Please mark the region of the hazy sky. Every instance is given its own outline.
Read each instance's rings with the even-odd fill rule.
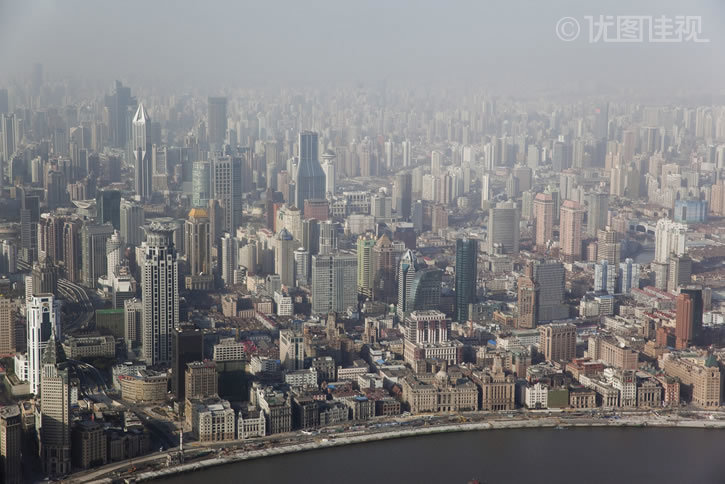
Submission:
[[[68,76],[100,80],[125,79],[218,86],[327,81],[471,82],[515,89],[551,87],[580,83],[647,88],[702,86],[722,94],[725,76],[725,0],[659,1],[516,0],[488,1],[373,0],[352,2],[336,0],[305,1],[159,0],[40,0],[24,1],[0,0],[0,82],[25,76],[34,62],[41,62],[49,78]],[[702,17],[702,36],[711,39],[709,44],[590,44],[584,15],[693,15]],[[567,43],[556,38],[555,23],[565,15],[578,19],[583,29],[579,40]]]

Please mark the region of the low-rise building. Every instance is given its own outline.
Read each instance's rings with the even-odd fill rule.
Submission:
[[[548,396],[549,388],[547,385],[537,382],[536,384],[527,386],[525,389],[525,404],[527,408],[534,409],[544,409],[548,408]]]
[[[258,409],[246,411],[240,411],[237,422],[237,440],[245,440],[250,438],[263,437],[266,435],[266,422],[263,411]]]
[[[579,409],[596,408],[596,394],[594,390],[582,387],[571,387],[569,393],[569,403],[570,407]]]
[[[284,377],[286,383],[292,387],[301,388],[317,387],[318,377],[317,372],[313,367],[305,370],[298,370],[286,372]]]
[[[421,374],[404,378],[402,383],[403,395],[403,400],[409,404],[411,414],[467,411],[476,410],[478,406],[478,390],[475,384],[466,378],[451,379],[446,370],[442,369],[434,375],[428,374]]]
[[[67,357],[71,359],[77,359],[103,357],[111,358],[115,357],[115,340],[113,336],[74,337],[69,336],[62,345]]]
[[[165,400],[167,395],[168,377],[166,373],[154,372],[150,370],[141,370],[131,374],[118,376],[120,382],[122,399],[134,403],[145,403],[160,402]]]

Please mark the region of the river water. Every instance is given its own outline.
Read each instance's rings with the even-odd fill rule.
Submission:
[[[181,484],[242,482],[247,483],[280,483],[313,484],[336,483],[440,483],[465,484],[474,478],[485,484],[519,483],[556,484],[576,483],[593,484],[655,483],[666,484],[725,483],[725,431],[707,429],[617,428],[580,428],[563,430],[549,429],[516,429],[440,434],[359,444],[266,458],[221,466],[194,473],[179,475],[156,482]]]

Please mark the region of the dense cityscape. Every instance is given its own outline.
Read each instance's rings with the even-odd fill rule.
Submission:
[[[0,481],[135,482],[237,460],[420,433],[533,426],[556,428],[595,425],[725,427],[723,376],[725,357],[725,101],[682,95],[661,102],[643,101],[628,94],[512,97],[477,87],[413,86],[392,82],[342,83],[324,88],[297,86],[178,91],[128,82],[78,82],[51,73],[35,63],[0,88]]]

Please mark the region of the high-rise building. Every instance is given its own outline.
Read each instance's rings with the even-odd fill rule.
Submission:
[[[376,241],[373,234],[369,232],[359,236],[357,240],[357,292],[369,298],[373,298],[373,290],[375,274],[374,248]]]
[[[135,202],[123,199],[120,203],[120,233],[122,238],[126,244],[136,247],[140,246],[144,236],[142,227],[145,225],[145,214],[143,206]]]
[[[573,360],[576,356],[576,325],[569,323],[554,323],[544,325],[539,327],[540,336],[539,337],[539,346],[544,356],[547,361],[566,362]]]
[[[548,193],[540,193],[536,195],[533,204],[535,223],[535,239],[536,249],[540,251],[546,251],[548,244],[553,238],[554,214],[554,203],[552,195]]]
[[[566,262],[572,262],[581,259],[582,251],[582,224],[584,211],[581,205],[577,202],[570,200],[565,200],[561,208],[560,223],[560,252],[562,259]]]
[[[409,172],[405,172],[401,173],[398,173],[395,177],[393,188],[393,208],[401,219],[406,220],[410,219],[411,215],[412,199],[412,174]]]
[[[604,193],[591,193],[588,198],[587,219],[587,235],[591,237],[596,237],[599,230],[605,228],[608,224],[609,196]]]
[[[22,442],[22,422],[20,410],[17,404],[0,407],[0,481],[6,484],[20,484],[22,481],[22,464],[21,460]]]
[[[143,302],[135,298],[132,298],[124,301],[124,339],[128,349],[141,347],[142,343],[143,325]]]
[[[189,272],[192,276],[203,275],[210,275],[212,271],[210,222],[207,210],[204,208],[192,208],[185,223],[185,246],[187,262],[189,267]]]
[[[227,97],[209,97],[207,109],[208,135],[209,145],[211,151],[218,151],[223,149],[227,132]]]
[[[93,288],[97,286],[99,277],[105,275],[107,270],[107,243],[114,231],[112,224],[94,225],[85,224],[82,229],[81,234],[82,282],[85,286]]]
[[[456,303],[455,312],[455,321],[462,323],[467,322],[469,315],[469,304],[476,302],[477,277],[478,240],[465,238],[456,240],[456,262],[455,285],[455,299]]]
[[[242,208],[242,159],[237,157],[227,156],[214,159],[212,166],[213,188],[214,198],[219,201],[223,209],[224,218],[220,232],[228,232],[232,234],[236,232],[236,228],[241,224]]]
[[[213,198],[212,171],[212,163],[209,161],[197,161],[193,163],[192,170],[192,206],[206,208],[208,205],[209,200]]]
[[[518,316],[516,322],[516,327],[520,329],[532,329],[536,327],[538,320],[538,304],[539,288],[530,277],[524,276],[519,278],[517,282],[518,292]]]
[[[671,253],[675,253],[678,257],[685,252],[687,225],[676,223],[668,219],[659,219],[655,229],[655,256],[654,261],[661,263],[668,263]]]
[[[686,293],[680,293],[676,299],[676,326],[675,330],[676,340],[676,349],[685,349],[691,344],[694,336],[694,302],[692,297]]]
[[[337,249],[337,225],[331,221],[326,221],[319,224],[319,228],[318,230],[319,234],[318,253],[322,255],[329,254]],[[307,247],[304,247],[311,251],[311,255],[316,255]]]
[[[631,289],[639,289],[640,266],[634,262],[631,258],[627,258],[624,262],[620,263],[618,274],[618,292],[622,294],[631,294]]]
[[[77,221],[65,221],[63,225],[63,259],[65,270],[65,277],[71,282],[77,283],[81,282],[82,272],[82,252],[80,234],[81,230],[80,225]]]
[[[293,330],[288,329],[280,331],[280,360],[283,368],[289,371],[301,370],[304,369],[305,351],[304,338],[302,334]]]
[[[130,109],[136,105],[136,100],[131,95],[130,88],[123,86],[121,82],[116,81],[114,91],[112,95],[106,95],[105,100],[105,106],[107,110],[109,122],[108,129],[108,136],[110,143],[113,147],[125,149],[129,136],[128,130],[130,113]]]
[[[52,336],[42,354],[42,381],[40,389],[41,398],[40,423],[40,454],[45,474],[52,478],[60,477],[69,473],[71,469],[71,441],[70,437],[71,419],[71,392],[69,376],[65,354],[60,342]]]
[[[313,199],[325,199],[325,175],[320,165],[318,153],[319,146],[317,133],[307,131],[299,133],[299,161],[295,175],[295,204],[298,209],[304,212],[305,200]]]
[[[594,290],[597,292],[605,292],[609,294],[614,294],[617,286],[617,272],[616,267],[605,259],[604,259],[595,265],[594,284]]]
[[[668,272],[668,279],[667,290],[672,293],[676,292],[680,285],[686,284],[690,282],[692,273],[692,260],[688,254],[677,255],[673,253],[670,257]]]
[[[373,298],[388,303],[393,303],[397,300],[396,295],[397,292],[395,283],[396,277],[396,252],[392,242],[387,234],[383,233],[377,240],[373,249],[373,262],[375,274],[373,284]]]
[[[412,165],[412,146],[410,141],[406,139],[401,143],[402,149],[402,167],[408,167]]]
[[[412,286],[416,271],[416,262],[417,260],[414,254],[411,250],[407,250],[401,257],[398,267],[398,296],[397,313],[399,318],[402,319],[410,310],[407,306],[407,302],[410,296]]]
[[[617,268],[621,259],[621,244],[619,241],[619,234],[608,226],[604,229],[598,231],[597,238],[597,258],[600,260],[607,260],[610,265]]]
[[[565,287],[565,270],[561,262],[554,260],[542,260],[531,263],[530,270],[532,279],[538,288],[537,322],[559,320],[569,318],[569,307],[564,303]]]
[[[330,312],[345,312],[348,308],[357,306],[357,292],[356,288],[357,276],[357,255],[334,252],[321,253],[312,257],[311,274],[312,296],[312,312],[316,314],[326,314]]]
[[[186,396],[185,377],[185,371],[189,363],[203,360],[203,332],[191,324],[186,324],[181,324],[172,331],[172,340],[173,350],[171,366],[172,370],[171,385],[172,393],[177,397],[177,401],[181,402],[185,401]]]
[[[142,341],[143,358],[149,366],[170,362],[172,358],[172,350],[171,331],[179,325],[178,261],[172,237],[175,226],[159,222],[154,222],[145,227],[146,239],[141,248],[143,259],[140,264],[142,275],[143,328]]]
[[[295,286],[295,275],[294,252],[298,245],[288,230],[283,228],[276,237],[275,250],[275,273],[279,275],[281,283],[290,288]]]
[[[329,195],[334,195],[336,186],[336,169],[333,162],[336,156],[334,152],[328,149],[322,155],[322,162],[321,166],[325,176],[325,192]]]
[[[214,361],[206,360],[202,361],[194,361],[187,363],[185,371],[185,398],[189,399],[196,398],[204,398],[218,395],[218,388],[217,369]]]
[[[120,210],[121,202],[121,192],[116,190],[103,189],[105,190],[98,190],[96,196],[97,222],[101,224],[110,223],[116,230],[120,229],[120,223],[121,214]]]
[[[510,254],[518,254],[520,242],[520,213],[514,202],[501,202],[495,207],[489,209],[487,248],[489,254],[499,253]]]
[[[225,285],[230,285],[234,284],[234,272],[237,268],[238,240],[230,235],[229,233],[225,233],[220,242],[221,253],[219,254],[218,258],[221,264],[221,277]]]
[[[34,294],[56,294],[57,292],[58,271],[56,266],[52,263],[50,259],[46,258],[40,262],[37,262],[33,265],[32,274],[33,281],[32,286],[32,290]]]
[[[37,395],[40,391],[41,385],[41,371],[42,367],[41,360],[44,350],[53,336],[60,341],[61,336],[60,305],[53,294],[34,294],[27,303],[27,349],[28,371],[28,380],[31,394]]]
[[[150,199],[153,193],[152,182],[152,155],[151,132],[151,121],[141,102],[132,120],[132,134],[131,138],[132,148],[135,159],[134,170],[136,195],[143,199]]]
[[[294,259],[294,263],[295,281],[297,286],[307,286],[309,282],[310,272],[310,253],[302,247],[300,247],[295,250],[293,255]]]
[[[440,305],[442,282],[442,271],[434,267],[425,267],[415,272],[410,287],[405,304],[405,308],[406,312],[430,310],[435,310],[439,309]]]
[[[0,297],[0,355],[8,356],[14,354],[16,350],[15,318],[13,314],[13,303],[12,299],[4,297]]]

